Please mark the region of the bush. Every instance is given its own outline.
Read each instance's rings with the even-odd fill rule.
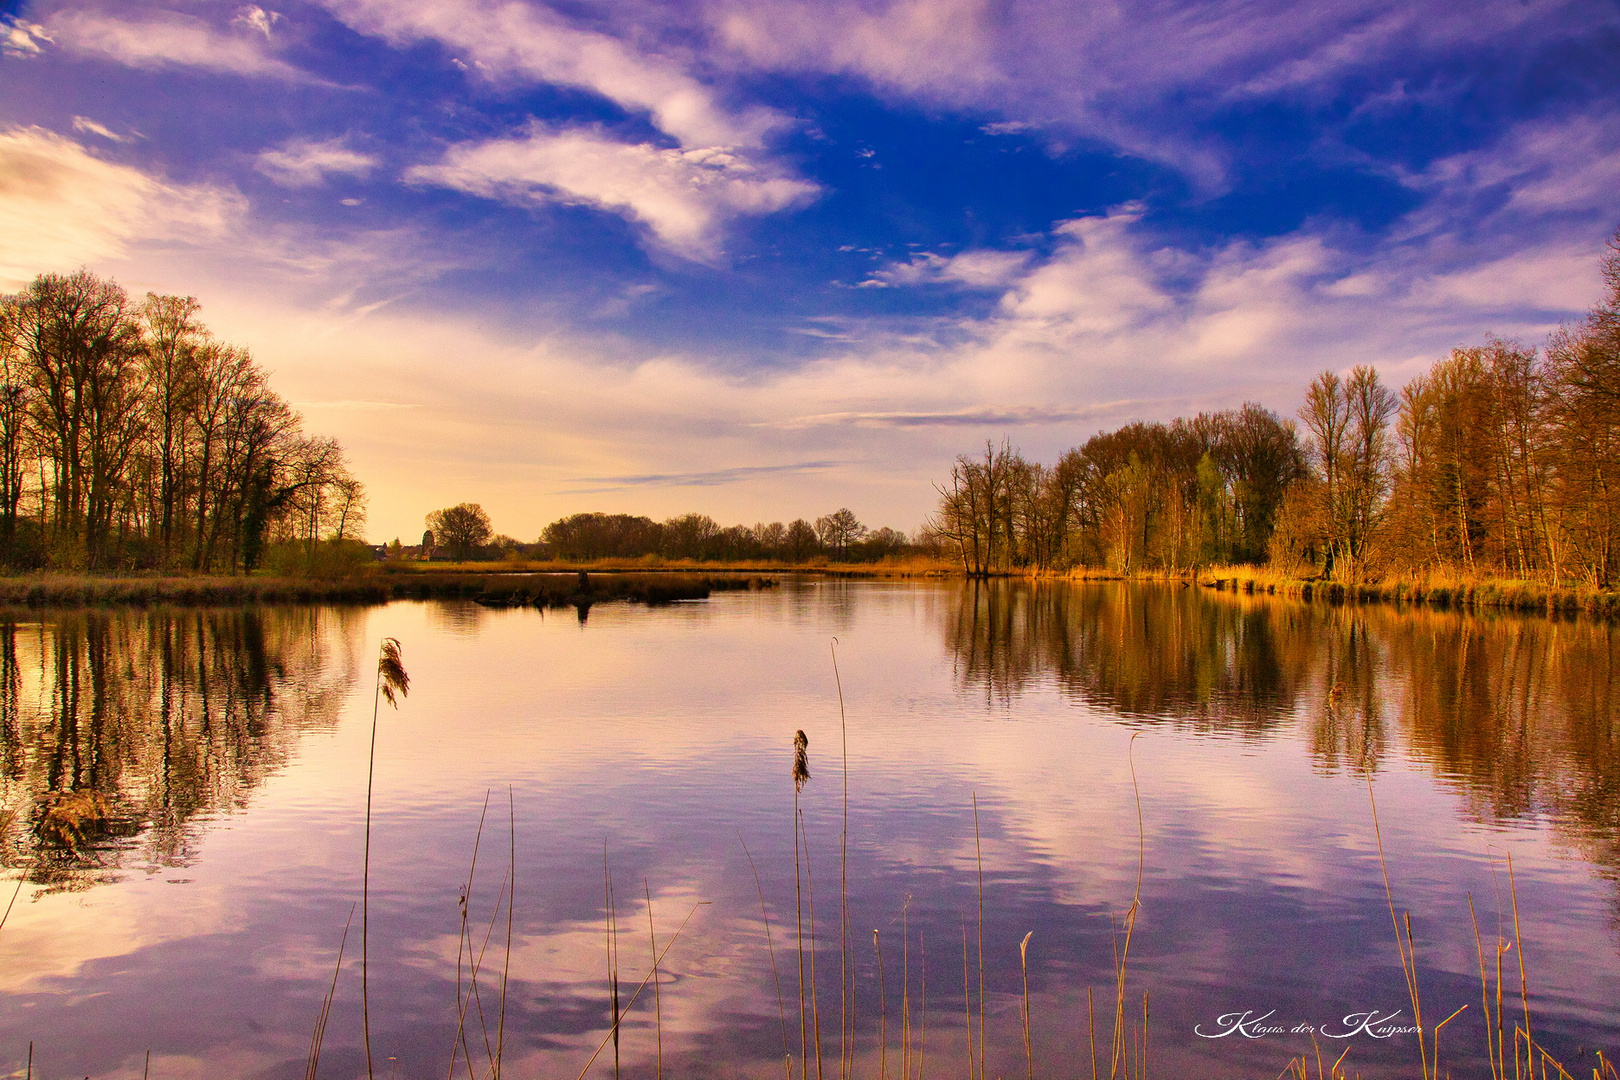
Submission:
[[[360,541],[349,539],[332,539],[316,543],[312,551],[305,543],[296,541],[278,542],[269,547],[264,563],[265,569],[270,576],[282,577],[336,579],[354,577],[376,561],[371,548]]]

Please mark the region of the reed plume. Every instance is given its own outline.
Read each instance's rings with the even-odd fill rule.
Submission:
[[[371,728],[366,801],[362,904],[362,956],[361,960],[363,1037],[368,1080],[374,1079],[369,1023],[368,964],[369,958],[369,856],[371,844],[371,824],[376,740],[380,700],[384,698],[397,710],[399,697],[408,696],[410,679],[403,664],[399,640],[387,636],[381,641],[374,695],[374,714]]]

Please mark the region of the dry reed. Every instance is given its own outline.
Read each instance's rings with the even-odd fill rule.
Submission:
[[[362,922],[362,948],[361,969],[363,1034],[368,1080],[374,1079],[369,1022],[369,859],[371,844],[371,824],[376,741],[380,700],[384,697],[396,711],[398,706],[397,696],[408,696],[410,679],[402,661],[401,648],[397,638],[385,637],[380,646],[374,697],[374,713],[371,727],[365,817],[365,833],[363,863]]]

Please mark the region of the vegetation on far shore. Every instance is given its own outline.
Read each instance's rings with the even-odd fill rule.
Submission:
[[[1012,572],[1233,577],[1304,595],[1612,611],[1620,572],[1620,236],[1618,232],[1602,263],[1608,293],[1587,318],[1536,347],[1489,337],[1482,346],[1457,348],[1396,393],[1371,366],[1319,374],[1309,385],[1295,422],[1252,403],[1236,410],[1100,432],[1049,466],[1027,460],[1006,442],[956,459],[926,534],[969,575]]]

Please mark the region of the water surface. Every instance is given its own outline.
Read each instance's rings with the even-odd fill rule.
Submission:
[[[981,866],[989,1075],[1025,1072],[1019,945],[1027,933],[1031,1040],[1038,1075],[1090,1076],[1090,987],[1102,1075],[1108,1075],[1121,930],[1141,882],[1125,989],[1134,1062],[1146,996],[1149,1075],[1271,1077],[1317,1041],[1364,1076],[1416,1074],[1412,1036],[1334,1038],[1353,1014],[1411,1017],[1374,836],[1371,786],[1397,911],[1411,911],[1424,1013],[1430,1023],[1468,1004],[1441,1039],[1453,1076],[1486,1075],[1472,901],[1489,959],[1498,936],[1512,939],[1512,863],[1537,1035],[1574,1070],[1620,1047],[1617,879],[1620,874],[1620,739],[1614,628],[1604,624],[1306,604],[1150,586],[806,581],[659,609],[601,604],[587,617],[449,603],[237,611],[46,614],[0,623],[0,815],[4,816],[2,906],[22,884],[0,937],[0,1071],[22,1068],[32,1039],[36,1076],[140,1076],[150,1050],[152,1077],[303,1077],[311,1036],[361,884],[367,755],[378,639],[401,640],[413,688],[397,713],[383,705],[377,739],[369,938],[372,1047],[378,1076],[439,1077],[451,1064],[468,936],[485,952],[481,997],[463,1026],[476,1069],[498,1037],[500,969],[508,970],[504,1057],[511,1076],[575,1077],[610,1027],[604,862],[612,877],[622,1000],[648,973],[648,901],[660,947],[691,916],[620,1031],[620,1073],[653,1075],[661,1011],[663,1069],[671,1076],[784,1076],[784,1036],[799,1073],[797,914],[813,896],[816,980],[824,1075],[839,1075],[839,872],[844,740],[830,650],[836,645],[848,724],[848,884],[857,1072],[967,1076],[962,953],[976,1013]],[[319,1075],[364,1076],[356,920],[338,980]],[[811,778],[797,797],[809,850],[795,877],[793,734],[807,733]],[[1268,1014],[1262,1037],[1203,1038],[1240,1013]],[[516,864],[511,949],[506,951],[507,869]],[[461,900],[477,842],[478,855],[464,938]],[[613,1072],[611,1042],[592,1074]],[[883,948],[882,1007],[873,930]]]

